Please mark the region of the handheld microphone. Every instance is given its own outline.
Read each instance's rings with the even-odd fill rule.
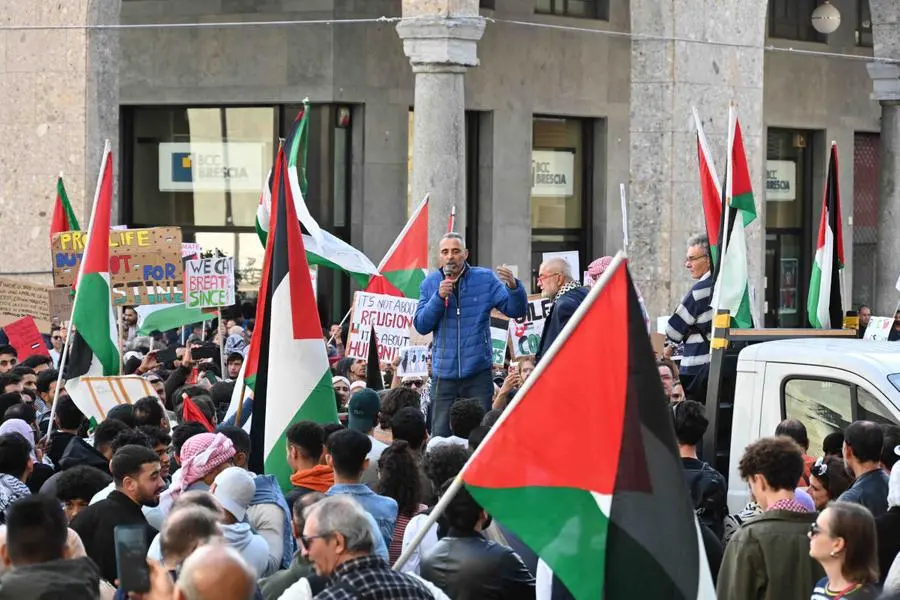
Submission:
[[[451,264],[443,266],[442,271],[445,277],[445,281],[451,281],[455,282],[456,278],[456,266]],[[449,296],[444,298],[444,302],[445,308],[449,308]]]

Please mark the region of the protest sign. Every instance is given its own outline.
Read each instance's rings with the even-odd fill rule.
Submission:
[[[50,356],[49,351],[32,316],[26,316],[4,326],[3,330],[12,346],[16,349],[18,357],[22,359],[32,355],[39,355]]]
[[[491,345],[492,347],[492,364],[497,365],[504,365],[507,354],[509,335],[509,318],[496,310],[492,310],[490,318]]]
[[[872,316],[864,334],[864,339],[880,341],[887,341],[894,321],[893,317],[880,317]]]
[[[200,243],[194,243],[182,242],[182,258],[190,258],[199,257],[202,250]]]
[[[148,381],[140,376],[102,377],[83,376],[77,380],[66,384],[66,390],[76,405],[87,418],[98,423],[103,421],[110,410],[119,404],[132,404],[141,398],[148,396],[158,397]]]
[[[581,272],[579,254],[577,251],[563,251],[561,252],[544,252],[542,256],[542,261],[545,262],[553,258],[558,258],[564,260],[569,265],[571,276],[577,281],[577,274]]]
[[[234,261],[233,257],[222,257],[191,260],[186,261],[184,265],[184,281],[185,303],[187,308],[198,308],[232,306],[235,301],[235,290]]]
[[[428,373],[427,359],[428,349],[426,346],[409,346],[399,349],[400,358],[400,362],[398,366],[398,377],[412,376],[427,377]]]
[[[0,326],[5,325],[25,316],[31,316],[39,330],[45,333],[49,333],[52,321],[62,322],[70,318],[72,305],[71,290],[38,285],[7,279],[0,279]]]
[[[521,319],[510,320],[508,329],[511,341],[513,357],[518,358],[522,356],[534,355],[538,352],[540,345],[540,340],[545,321],[552,307],[551,299],[544,298],[540,295],[530,295],[528,299],[527,315]]]
[[[184,303],[183,284],[182,244],[181,230],[176,226],[144,229],[131,229],[110,231],[110,272],[113,306],[148,304]],[[77,277],[87,237],[85,232],[72,231],[56,234],[51,243],[54,283],[58,287],[70,287]]]
[[[410,339],[413,329],[413,320],[418,300],[361,292],[355,294],[350,323],[350,327],[345,356],[350,357],[367,359],[370,331],[374,327],[378,337],[379,357],[381,361],[392,362],[401,348],[412,345]]]

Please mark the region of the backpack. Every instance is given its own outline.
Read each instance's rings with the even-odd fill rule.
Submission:
[[[685,475],[697,518],[705,525],[721,540],[724,534],[724,520],[728,513],[727,504],[727,492],[724,477],[704,461],[700,469],[685,470]]]

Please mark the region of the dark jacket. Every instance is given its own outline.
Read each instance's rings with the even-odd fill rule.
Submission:
[[[64,470],[80,465],[85,465],[94,467],[104,472],[109,472],[109,460],[84,440],[80,438],[76,437],[71,440],[62,456],[57,464],[59,469]]]
[[[588,288],[582,287],[577,287],[566,292],[554,303],[544,324],[540,342],[539,350],[536,356],[537,362],[545,354],[588,294]]]
[[[48,465],[36,462],[33,465],[33,470],[26,483],[26,484],[33,494],[39,493],[41,488],[54,474],[54,469]]]
[[[876,517],[877,543],[879,565],[881,573],[880,582],[885,582],[889,570],[900,549],[900,507],[892,507],[883,514]]]
[[[113,490],[107,498],[88,507],[78,514],[70,523],[70,527],[78,533],[82,540],[87,554],[99,567],[103,579],[111,582],[117,580],[117,565],[114,538],[114,528],[119,525],[144,525],[147,530],[147,548],[158,531],[148,525],[140,505],[118,490]]]
[[[512,319],[526,316],[527,297],[522,283],[517,280],[516,289],[508,289],[491,270],[467,265],[446,305],[437,293],[444,276],[442,270],[437,270],[428,275],[420,286],[420,296],[414,319],[415,329],[422,335],[434,333],[432,371],[435,378],[457,380],[467,378],[490,369],[492,365],[492,350],[490,332],[490,311],[495,308]]]
[[[818,517],[816,512],[801,513],[783,510],[772,510],[748,520],[727,544],[717,584],[717,598],[732,600],[808,600],[815,583],[825,575],[820,564],[809,556],[809,540],[807,536],[810,525]]]
[[[535,579],[517,554],[509,548],[486,540],[481,534],[460,532],[451,528],[447,536],[439,540],[423,560],[420,568],[421,576],[430,581],[455,600],[526,600],[535,598]]]
[[[90,558],[84,557],[73,559],[57,560],[43,563],[18,567],[6,572],[0,579],[0,600],[85,600],[96,600],[99,596],[99,583],[100,573],[97,567]]]
[[[287,589],[302,578],[314,575],[314,569],[310,562],[306,559],[298,552],[294,557],[287,569],[279,571],[274,574],[259,581],[259,585],[264,600],[278,600]]]
[[[55,431],[50,434],[47,454],[57,471],[62,470],[59,464],[60,460],[72,439],[74,439],[78,436],[67,432],[59,431]]]

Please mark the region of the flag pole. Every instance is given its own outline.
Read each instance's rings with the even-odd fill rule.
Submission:
[[[124,350],[125,340],[125,332],[123,315],[124,311],[123,307],[121,305],[117,307],[118,333],[118,343],[119,365],[119,376],[123,375]]]
[[[93,229],[97,205],[106,164],[106,156],[111,150],[110,140],[106,139],[103,154],[92,206],[86,240],[85,250],[79,267],[72,307],[66,338],[60,359],[56,386],[51,407],[50,418],[45,439],[49,440],[50,435],[53,429],[53,422],[57,403],[62,383],[64,370],[71,341],[74,334],[73,327],[73,321],[79,296],[80,282],[82,277],[88,251],[87,241],[89,241]]]
[[[623,249],[627,251],[629,243],[627,213],[627,200],[625,183],[620,183],[620,199],[622,216],[623,238]]]
[[[446,491],[432,510],[423,526],[418,530],[409,547],[405,550],[391,568],[398,570],[404,566],[429,531],[464,484],[463,479],[465,472],[519,403],[526,397],[529,390],[580,323],[596,299],[614,275],[621,264],[626,261],[627,256],[624,250],[620,250],[600,278],[592,287],[588,295],[575,312],[530,376],[526,380],[509,405],[475,451],[471,455]]]

